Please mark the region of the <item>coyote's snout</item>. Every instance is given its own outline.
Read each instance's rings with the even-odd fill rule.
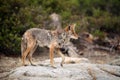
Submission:
[[[75,24],[71,25],[70,25],[65,28],[64,29],[60,31],[58,30],[52,31],[43,29],[35,28],[30,29],[25,32],[22,38],[21,42],[21,46],[22,60],[23,65],[26,65],[25,60],[28,55],[28,58],[31,64],[32,65],[36,65],[34,64],[33,64],[32,59],[32,55],[36,49],[38,47],[36,46],[44,47],[45,47],[45,46],[49,48],[50,60],[51,66],[54,67],[53,56],[54,58],[54,50],[56,50],[58,54],[62,57],[61,65],[62,67],[65,59],[65,58],[63,54],[61,53],[60,48],[66,44],[66,41],[67,43],[70,39],[71,38],[77,39],[78,37],[78,36],[75,32],[74,27],[75,29]]]

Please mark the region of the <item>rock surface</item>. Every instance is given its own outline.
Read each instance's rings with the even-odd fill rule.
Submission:
[[[120,66],[120,56],[116,56],[118,57],[109,63],[109,64],[114,65]]]
[[[106,64],[93,64],[88,61],[86,61],[88,60],[83,58],[79,63],[73,64],[64,64],[64,66],[62,67],[60,66],[61,58],[56,58],[54,59],[55,63],[55,64],[57,68],[52,68],[50,65],[49,60],[47,60],[41,63],[39,62],[40,65],[38,66],[22,66],[15,69],[10,72],[8,76],[9,80],[120,80],[120,68],[119,66],[115,66]]]

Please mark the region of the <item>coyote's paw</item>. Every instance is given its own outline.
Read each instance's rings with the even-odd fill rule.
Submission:
[[[37,66],[37,64],[32,63],[31,65],[33,66]]]
[[[56,69],[57,67],[52,65],[51,67]]]
[[[23,64],[23,66],[28,66],[28,64]]]
[[[63,67],[63,63],[59,64],[62,66],[60,67]]]

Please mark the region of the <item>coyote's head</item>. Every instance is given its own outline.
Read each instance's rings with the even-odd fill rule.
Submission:
[[[77,39],[78,39],[78,35],[76,34],[75,29],[76,24],[72,24],[72,25],[67,26],[64,30],[69,34],[70,38]]]

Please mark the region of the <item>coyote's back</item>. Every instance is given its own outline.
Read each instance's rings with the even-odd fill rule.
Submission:
[[[31,43],[33,39],[33,42],[34,40],[36,44],[42,47],[45,46],[47,46],[48,47],[51,41],[52,37],[51,33],[50,32],[50,31],[43,29],[36,28],[32,28],[32,29],[27,30],[23,36],[21,42],[21,48],[22,54],[24,52],[27,47],[28,44],[29,46],[28,41],[30,41],[31,39]]]
[[[53,54],[55,49],[57,49],[58,54],[60,54],[63,59],[64,57],[64,55],[60,52],[59,48],[61,48],[64,44],[65,46],[65,43],[69,41],[71,37],[71,36],[77,39],[78,36],[77,35],[74,30],[74,26],[76,25],[70,25],[72,26],[67,26],[65,29],[60,32],[58,30],[52,31],[43,29],[35,28],[30,29],[25,32],[22,38],[21,43],[21,47],[22,57],[23,65],[27,65],[25,63],[26,56],[28,55],[28,58],[31,64],[34,65],[32,62],[32,55],[36,49],[38,47],[36,46],[45,47],[45,46],[48,47],[50,50],[50,54],[51,64],[53,67]],[[64,62],[60,63],[63,64],[63,63]]]

